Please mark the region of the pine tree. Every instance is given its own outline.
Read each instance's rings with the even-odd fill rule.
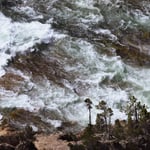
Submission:
[[[102,127],[105,126],[105,132],[109,134],[108,135],[110,138],[110,133],[111,121],[111,117],[113,114],[113,113],[112,109],[108,107],[106,102],[104,100],[100,101],[98,105],[96,105],[96,108],[100,110],[101,111],[103,111],[101,113],[96,116],[100,118],[97,118],[97,121],[99,124],[98,126],[100,127],[100,129],[104,128]],[[100,120],[101,122],[102,123],[103,123],[102,119],[103,121],[104,119],[104,124],[102,124],[100,125]],[[99,123],[98,121],[99,119]]]
[[[88,98],[84,100],[86,101],[85,102],[87,106],[89,113],[89,126],[91,126],[92,125],[91,120],[91,113],[92,105],[92,101]]]
[[[102,110],[101,116],[102,115],[103,116],[106,127],[107,129],[107,108],[106,103],[103,99],[102,102],[101,100],[97,106],[96,104],[96,108],[100,110]]]

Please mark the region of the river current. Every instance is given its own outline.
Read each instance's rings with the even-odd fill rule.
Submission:
[[[133,0],[51,0],[23,0],[18,3],[8,6],[1,4],[0,21],[0,77],[5,79],[6,74],[10,73],[22,77],[23,81],[19,87],[15,86],[15,90],[2,85],[0,88],[0,107],[20,107],[34,111],[49,110],[53,117],[50,117],[48,121],[55,126],[59,126],[62,120],[78,121],[82,126],[88,123],[88,112],[84,102],[85,98],[90,98],[93,103],[92,116],[94,124],[97,111],[94,107],[101,99],[106,100],[109,106],[113,108],[114,114],[113,119],[126,117],[119,111],[119,107],[127,102],[130,95],[134,95],[143,103],[150,106],[150,25],[150,0]],[[133,50],[137,51],[138,55],[141,59],[133,58],[130,54]],[[124,48],[128,50],[128,53],[123,53]],[[11,77],[9,80],[13,80]]]

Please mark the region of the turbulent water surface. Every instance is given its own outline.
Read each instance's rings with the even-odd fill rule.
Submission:
[[[78,0],[22,0],[6,4],[1,1],[0,24],[0,86],[0,103],[1,107],[22,107],[34,111],[48,110],[50,114],[49,120],[54,126],[59,126],[62,120],[67,120],[76,121],[83,125],[87,124],[88,118],[87,109],[84,103],[85,98],[89,97],[95,106],[101,99],[106,100],[109,105],[114,109],[114,118],[120,118],[125,116],[119,112],[118,107],[121,103],[126,103],[129,95],[135,95],[139,100],[148,105],[150,104],[149,98],[150,88],[150,22],[150,0],[144,0]],[[92,108],[93,122],[95,121],[96,112],[95,108]]]

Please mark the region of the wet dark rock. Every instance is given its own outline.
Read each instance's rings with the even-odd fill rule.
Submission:
[[[0,144],[1,142],[3,146],[4,144],[2,143],[8,143],[5,145],[9,144],[7,145],[11,145],[12,148],[13,146],[16,147],[19,143],[20,145],[20,142],[30,141],[34,141],[36,139],[34,138],[35,132],[33,132],[32,128],[28,126],[26,126],[24,130],[18,131],[9,131],[8,133],[1,136],[0,137]],[[12,129],[11,127],[10,129]]]
[[[38,130],[36,131],[43,132],[50,132],[54,131],[54,130],[53,126],[45,121],[43,121],[39,115],[39,114],[28,111],[23,109],[17,108],[6,108],[2,109],[1,107],[0,111],[2,115],[3,113],[2,125],[3,127],[8,126],[17,130],[23,130],[24,123],[25,124],[31,124]],[[23,137],[21,133],[19,134],[14,134],[14,138],[12,139],[11,138],[11,136],[0,137],[0,142],[4,142],[6,140],[10,140],[10,144],[11,144],[11,139],[12,141],[12,143],[16,143],[20,137],[18,137],[18,135],[20,136],[21,135],[22,140],[26,139],[28,135],[29,137],[28,138],[32,137],[34,134],[35,133],[30,131],[29,129],[30,133],[27,133],[25,128],[24,132]],[[8,141],[7,143],[9,143]]]
[[[112,43],[112,41],[108,35],[106,35],[99,33],[98,34],[93,31],[96,28],[92,27],[94,28],[85,28],[85,27],[80,25],[76,20],[69,20],[57,17],[54,17],[54,22],[52,24],[53,28],[57,29],[58,30],[62,30],[66,33],[73,37],[86,39],[88,41],[94,43],[92,42],[99,41],[95,44],[98,44],[98,42],[102,42],[106,41],[105,42],[109,41],[109,42],[111,41]],[[101,25],[98,25],[98,27],[99,29]],[[75,23],[76,22],[78,23]]]
[[[142,5],[142,2],[146,1],[144,0],[139,0],[141,1],[137,0],[125,0],[126,5],[131,8],[142,10],[142,6],[141,8]]]
[[[16,10],[12,8],[17,7],[23,2],[20,0],[14,0],[16,1],[12,0],[2,0],[2,2],[0,4],[1,8],[0,6],[0,9],[4,15],[10,18],[14,21],[26,21],[26,20],[30,18],[27,16],[27,15],[20,12],[14,11]]]
[[[140,149],[141,148],[142,150],[146,150],[150,149],[150,139],[146,136],[139,136],[136,142],[136,143]]]
[[[111,146],[112,144],[112,149],[117,150],[124,150],[124,149],[121,144],[117,141],[116,141],[112,142]]]
[[[69,142],[73,141],[76,142],[79,140],[76,135],[71,132],[70,133],[66,133],[59,136],[59,139],[68,141]]]
[[[68,145],[70,149],[71,150],[86,150],[84,146],[85,145],[79,144],[75,144],[75,145],[71,143],[68,144]]]
[[[113,46],[117,49],[116,50],[117,55],[121,56],[123,59],[124,61],[125,59],[127,63],[134,64],[141,66],[149,66],[150,64],[150,56],[142,52],[137,48],[131,45],[126,46],[118,45]]]
[[[126,148],[126,150],[138,150],[138,146],[133,143],[127,143]]]
[[[124,149],[121,144],[117,141],[107,141],[103,142],[101,141],[97,141],[95,142],[96,146],[95,145],[93,145],[95,149],[95,147],[97,148],[95,150],[103,149],[104,150],[124,150]],[[89,147],[89,150],[92,150],[92,145],[90,149]]]
[[[21,0],[2,0],[1,3],[1,5],[5,7],[10,7],[18,5],[16,4],[21,4]]]
[[[11,135],[0,136],[0,143],[7,143],[7,144],[15,146],[19,144],[19,135],[15,134],[11,134]],[[13,138],[12,139],[12,137],[13,137]]]
[[[55,20],[52,25],[53,27],[60,30],[61,28],[61,30],[65,30],[69,33],[68,34],[72,36],[72,37],[85,38],[91,35],[89,34],[88,34],[87,30],[80,26],[74,24],[73,21],[69,20],[66,20],[62,18],[56,17],[54,17],[54,21]]]
[[[146,141],[145,140],[144,144],[141,145],[137,142],[139,141],[134,141],[134,143],[131,139],[131,141],[125,140],[124,142],[112,141],[101,141],[92,139],[86,143],[80,144],[82,145],[75,143],[76,144],[70,143],[69,143],[68,147],[69,146],[71,150],[76,150],[76,148],[82,147],[83,149],[88,150],[149,150],[150,146],[150,142]]]
[[[87,145],[87,150],[93,150],[94,147],[94,150],[101,150],[99,149],[106,150],[110,150],[109,147],[109,145],[98,141],[92,141],[94,142],[89,142]]]
[[[15,149],[16,150],[37,150],[37,149],[33,143],[34,142],[29,141],[25,141],[27,142],[23,142],[18,145],[17,146]]]
[[[23,86],[23,84],[24,78],[18,75],[11,72],[8,72],[0,78],[0,86],[6,89],[7,90],[17,91],[20,89],[17,89],[21,87],[19,86]]]
[[[126,63],[134,64],[140,66],[149,66],[150,64],[150,43],[149,39],[150,37],[150,33],[148,31],[142,30],[138,32],[131,31],[131,33],[126,32],[122,32],[123,35],[120,37],[119,38],[119,43],[113,44],[113,46],[116,50],[117,55],[121,56],[122,59],[125,60]]]
[[[10,66],[18,69],[22,71],[27,73],[32,74],[32,76],[35,80],[41,78],[46,78],[51,81],[61,86],[64,86],[62,82],[63,79],[70,80],[74,78],[73,74],[71,74],[65,71],[65,70],[61,64],[58,60],[57,58],[50,56],[49,57],[44,54],[43,54],[39,52],[35,52],[25,55],[17,55],[10,64]]]
[[[15,150],[15,147],[11,145],[6,143],[2,143],[1,145],[0,143],[0,150]]]

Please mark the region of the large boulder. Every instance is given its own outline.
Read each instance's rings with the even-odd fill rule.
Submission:
[[[1,145],[0,143],[0,150],[15,150],[15,148],[11,145],[6,143],[2,143]]]
[[[21,3],[21,0],[1,0],[0,2],[2,6],[7,7],[9,7],[16,6],[16,5]]]
[[[27,142],[23,142],[18,145],[17,146],[15,150],[37,150],[37,149],[34,144],[30,141],[25,141]]]

